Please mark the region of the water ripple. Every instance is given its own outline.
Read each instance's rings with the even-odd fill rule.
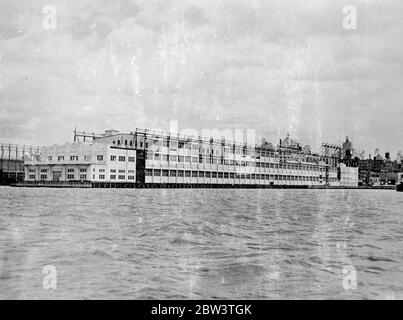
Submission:
[[[0,298],[89,299],[183,299],[269,299],[331,298],[344,299],[403,298],[402,216],[400,211],[403,206],[403,195],[395,192],[366,190],[170,190],[118,190],[33,189],[0,187],[1,206],[0,213]],[[42,289],[43,267],[50,265],[56,267],[58,278],[57,290],[51,291]],[[346,267],[353,267],[357,272],[357,290],[346,290],[343,285],[343,273]]]

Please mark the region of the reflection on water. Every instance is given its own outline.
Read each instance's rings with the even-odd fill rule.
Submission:
[[[116,298],[121,299],[205,299],[209,298],[240,299],[297,299],[301,298],[324,299],[336,298],[347,299],[365,298],[378,299],[403,298],[403,262],[402,193],[381,190],[261,190],[155,189],[151,190],[119,189],[100,190],[90,189],[33,189],[0,187],[0,299]],[[57,289],[44,289],[44,266],[54,266],[57,272]],[[342,270],[346,267],[356,271],[356,290],[345,286],[346,275]]]

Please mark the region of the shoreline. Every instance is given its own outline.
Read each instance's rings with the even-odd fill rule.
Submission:
[[[259,185],[241,184],[237,185],[229,184],[209,184],[175,183],[146,183],[142,184],[136,183],[129,183],[123,182],[119,183],[111,182],[70,181],[66,182],[41,181],[29,182],[23,181],[25,182],[16,182],[10,184],[11,187],[48,188],[97,188],[108,189],[112,188],[117,189],[126,188],[135,189],[315,189],[320,190],[335,189],[358,190],[356,189],[377,190],[395,190],[396,186],[392,185],[367,187],[363,186],[335,186],[317,185],[313,186],[305,185]]]

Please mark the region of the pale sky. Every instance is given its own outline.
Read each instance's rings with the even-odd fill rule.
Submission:
[[[234,0],[172,1],[166,0],[120,1],[102,0],[34,1],[0,0],[0,141],[44,145],[72,142],[74,123],[81,130],[100,132],[110,128],[128,132],[138,127],[168,130],[170,121],[178,121],[180,129],[190,128],[200,133],[204,129],[253,129],[274,144],[288,132],[303,144],[310,144],[316,150],[321,142],[340,143],[347,135],[352,138],[354,146],[371,154],[376,147],[382,152],[391,151],[393,156],[403,148],[403,0],[344,0]],[[343,26],[345,5],[353,5],[357,11],[357,28],[347,30]]]

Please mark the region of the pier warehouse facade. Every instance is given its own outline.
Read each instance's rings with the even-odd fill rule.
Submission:
[[[94,139],[113,145],[136,149],[137,169],[136,183],[155,185],[218,185],[241,186],[292,186],[339,185],[337,165],[338,161],[333,157],[324,157],[306,152],[305,149],[286,146],[273,147],[269,144],[256,145],[244,144],[218,139],[178,135],[152,130],[139,129],[129,134],[121,134],[105,135]]]
[[[55,173],[63,181],[73,179],[73,168],[75,180],[82,180],[86,173],[86,180],[98,185],[104,183],[132,183],[140,186],[171,187],[185,186],[190,187],[226,186],[231,187],[332,186],[354,185],[354,173],[348,170],[339,168],[338,157],[314,154],[294,143],[290,145],[282,143],[277,147],[267,143],[259,145],[242,144],[222,139],[205,138],[166,133],[153,130],[138,129],[128,134],[110,130],[100,135],[91,134],[92,143],[77,143],[46,148],[38,161],[26,162],[26,181],[32,181],[44,178],[55,181]],[[118,157],[126,158],[119,164]],[[349,175],[348,179],[342,175]]]
[[[26,159],[24,164],[25,172],[25,181],[50,181],[57,182],[80,181],[103,182],[135,182],[136,178],[136,151],[132,149],[122,148],[104,143],[93,142],[92,144],[80,142],[42,148],[40,154]]]

